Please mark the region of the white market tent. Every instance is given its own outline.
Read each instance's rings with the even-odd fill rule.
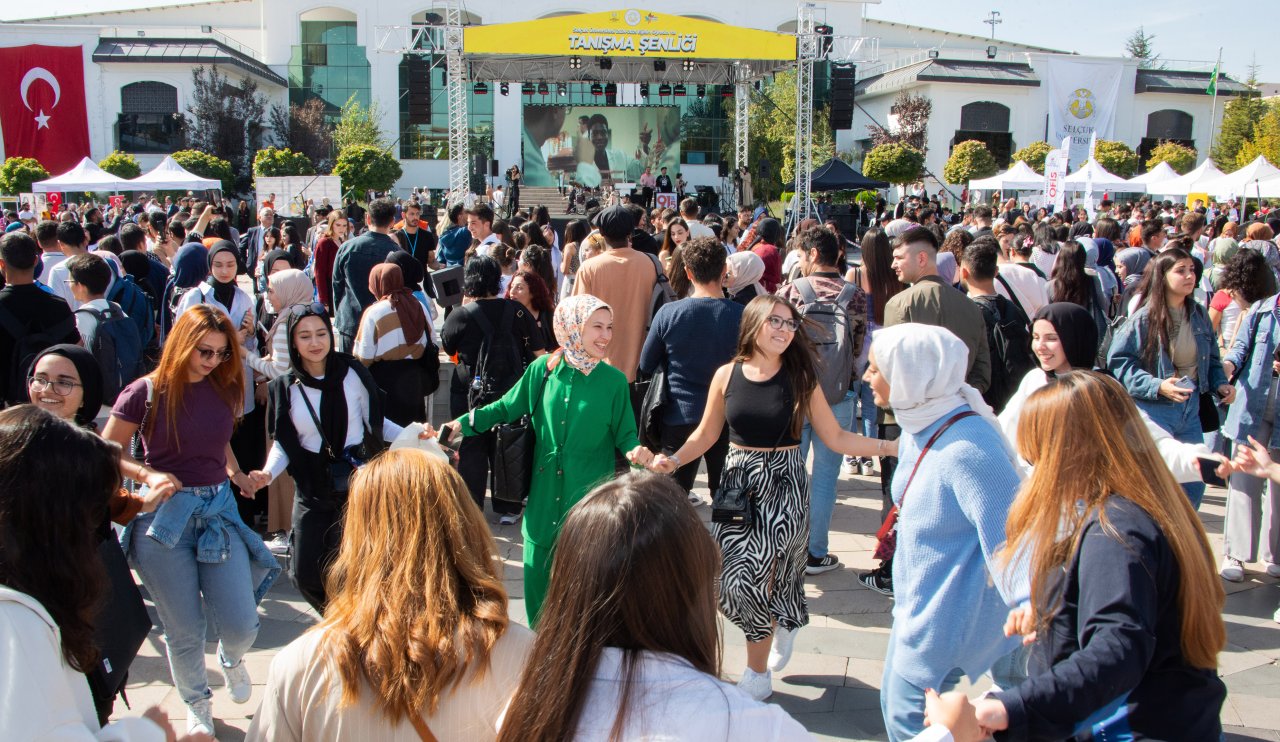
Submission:
[[[1203,193],[1199,185],[1221,178],[1224,174],[1215,164],[1211,158],[1207,158],[1202,164],[1186,174],[1170,180],[1162,181],[1156,186],[1148,188],[1148,192],[1156,195],[1171,196],[1186,196],[1191,193]]]
[[[1280,197],[1280,169],[1269,163],[1263,156],[1259,156],[1249,164],[1235,171],[1212,180],[1198,183],[1195,192],[1203,192],[1219,198],[1238,197]]]
[[[170,156],[166,156],[157,166],[148,172],[126,182],[128,190],[200,190],[221,188],[220,180],[199,176],[185,169]]]
[[[51,178],[33,183],[33,191],[38,193],[57,192],[109,192],[130,190],[130,181],[106,172],[86,156],[70,171]]]
[[[969,190],[999,190],[1003,191],[1014,190],[1039,190],[1043,188],[1045,180],[1044,176],[1036,172],[1024,162],[1016,160],[1012,167],[1005,171],[984,179],[972,180],[968,183]]]
[[[1144,186],[1148,192],[1156,193],[1160,183],[1172,180],[1181,177],[1167,162],[1162,161],[1154,168],[1148,172],[1129,179],[1130,184]]]
[[[1090,158],[1085,165],[1075,172],[1068,175],[1064,180],[1064,187],[1069,191],[1085,191],[1087,182],[1091,174],[1094,192],[1106,191],[1128,192],[1146,192],[1146,187],[1142,184],[1135,184],[1128,180],[1106,170],[1094,159]]]

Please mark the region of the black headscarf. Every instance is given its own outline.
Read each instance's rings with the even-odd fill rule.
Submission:
[[[406,288],[412,291],[422,290],[422,282],[425,276],[421,263],[406,251],[401,249],[397,249],[389,252],[384,262],[397,265],[401,270]]]
[[[234,244],[229,240],[218,240],[208,251],[208,262],[210,270],[208,281],[213,288],[214,298],[230,312],[233,304],[237,287],[235,278],[228,282],[220,282],[212,272],[213,261],[219,253],[228,252],[238,259],[238,252]]]
[[[127,274],[131,276],[136,284],[140,287],[154,300],[158,295],[156,287],[152,286],[149,279],[152,270],[151,261],[145,253],[137,250],[129,250],[121,253],[119,258]]]
[[[1033,320],[1045,320],[1053,325],[1058,335],[1067,359],[1073,369],[1091,370],[1094,366],[1099,343],[1097,326],[1091,313],[1077,304],[1068,302],[1057,302],[1043,306],[1036,314]]]
[[[271,272],[271,268],[277,260],[285,260],[289,262],[291,267],[297,268],[298,266],[294,265],[293,258],[288,250],[277,248],[267,252],[263,259],[263,272],[264,276]]]
[[[77,424],[83,427],[92,428],[94,419],[98,414],[103,403],[103,381],[101,369],[93,354],[88,350],[78,345],[70,344],[59,344],[48,348],[36,356],[31,368],[34,369],[41,359],[48,355],[58,355],[68,359],[75,367],[79,376],[83,392],[81,407],[75,412],[74,419]]]
[[[308,317],[319,317],[324,323],[332,342],[335,337],[330,319],[326,314],[315,312],[309,308],[290,317],[287,326],[287,333],[292,376],[304,386],[320,390],[321,397],[317,412],[319,417],[321,434],[325,442],[333,447],[332,454],[340,457],[346,441],[348,426],[348,411],[345,397],[344,382],[352,360],[350,356],[331,349],[325,360],[325,370],[323,378],[316,379],[306,371],[303,361],[296,348],[295,339],[296,327],[301,320]]]

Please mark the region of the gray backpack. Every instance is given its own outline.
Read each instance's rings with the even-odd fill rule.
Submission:
[[[854,296],[855,288],[852,284],[845,284],[836,298],[828,301],[820,300],[807,276],[792,282],[804,303],[798,310],[809,321],[817,355],[819,359],[819,375],[820,385],[828,403],[833,405],[843,401],[849,388],[858,349],[854,348],[854,323],[848,312],[848,304]]]

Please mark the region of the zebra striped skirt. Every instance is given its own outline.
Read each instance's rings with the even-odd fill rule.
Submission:
[[[772,634],[774,621],[784,628],[794,630],[808,623],[808,613],[804,593],[804,583],[809,525],[808,478],[799,448],[777,451],[750,451],[729,447],[721,485],[746,487],[754,492],[755,517],[749,526],[712,523],[712,534],[723,552],[719,596],[720,610],[754,642],[766,639]]]

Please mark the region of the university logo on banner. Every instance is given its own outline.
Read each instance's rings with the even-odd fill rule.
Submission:
[[[1091,139],[1112,137],[1121,84],[1125,67],[1124,63],[1111,60],[1086,59],[1057,55],[1045,56],[1042,74],[1049,111],[1049,141],[1057,141],[1064,138],[1070,138],[1069,162],[1073,165],[1083,165],[1089,157]]]
[[[85,93],[83,51],[81,46],[64,47],[29,45],[0,49],[0,124],[6,157],[28,157],[36,159],[51,173],[56,174],[69,170],[90,153]]]

